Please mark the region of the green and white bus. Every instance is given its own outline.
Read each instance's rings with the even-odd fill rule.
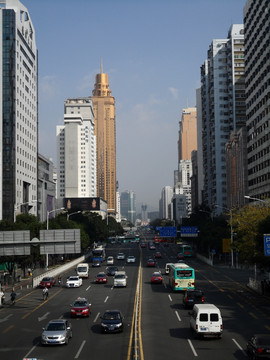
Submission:
[[[169,284],[173,291],[183,291],[193,289],[195,288],[195,271],[196,270],[184,263],[167,263],[165,271],[167,275],[168,273],[169,280]]]

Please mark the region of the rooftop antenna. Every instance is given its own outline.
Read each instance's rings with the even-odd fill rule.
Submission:
[[[103,73],[103,69],[102,60],[102,56],[101,58],[101,74]]]

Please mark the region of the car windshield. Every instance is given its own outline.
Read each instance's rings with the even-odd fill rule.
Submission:
[[[106,312],[103,317],[103,319],[108,320],[119,320],[121,318],[119,313],[113,312]]]
[[[124,279],[125,277],[125,275],[115,275],[115,278],[118,279]]]
[[[51,278],[50,277],[46,277],[41,280],[43,281],[51,281]]]
[[[78,279],[78,277],[69,277],[69,279],[67,280],[72,281],[77,281]]]
[[[49,331],[54,331],[65,330],[65,324],[63,323],[49,323],[47,326],[46,330]]]
[[[74,306],[78,307],[82,307],[87,306],[87,302],[85,301],[75,301],[74,304]]]
[[[103,273],[99,273],[101,274],[97,274],[97,277],[105,277],[105,274]]]
[[[159,277],[161,276],[161,274],[157,272],[155,272],[155,274],[154,272],[152,276]]]

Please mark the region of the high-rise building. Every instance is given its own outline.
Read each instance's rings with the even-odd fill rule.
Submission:
[[[116,211],[116,193],[117,189],[116,184],[116,136],[115,113],[115,100],[111,93],[108,80],[108,74],[103,73],[102,64],[100,74],[97,74],[95,80],[95,86],[92,95],[94,109],[95,119],[96,149],[97,173],[97,196],[107,201],[108,207],[108,212],[115,213]]]
[[[245,123],[245,98],[244,75],[244,29],[242,24],[231,25],[227,39],[214,39],[211,44],[208,51],[208,58],[201,67],[201,75],[202,133],[203,161],[204,167],[204,204],[219,213],[227,206],[226,179],[226,165],[225,146],[233,130],[238,129]]]
[[[131,191],[123,191],[125,192],[121,192],[120,201],[121,210],[121,214],[122,218],[125,218],[133,224],[135,224],[136,216],[136,199],[135,192]]]
[[[247,0],[244,10],[245,44],[245,75],[246,93],[247,133],[247,152],[248,174],[248,195],[262,199],[266,198],[270,198],[270,174],[269,170],[270,162],[270,114],[270,83],[269,48],[270,29],[269,25],[270,9],[270,4],[269,0]]]
[[[181,160],[191,160],[191,153],[193,150],[197,150],[197,115],[196,108],[189,107],[182,110],[182,116],[179,122],[179,127],[178,150],[178,163]]]
[[[0,0],[0,20],[1,38],[0,45],[2,53],[0,60],[0,117],[0,150],[1,154],[0,161],[0,219],[16,220],[16,215],[22,212],[28,212],[37,215],[37,196],[38,174],[37,166],[38,160],[38,78],[38,61],[34,27],[27,9],[19,0]]]
[[[57,157],[58,163],[57,170],[58,172],[57,177],[58,181],[57,192],[57,198],[71,198],[96,197],[96,138],[94,132],[94,116],[92,100],[89,96],[85,98],[71,98],[66,100],[64,104],[64,125],[57,126]]]
[[[159,203],[159,217],[162,219],[170,219],[169,205],[171,204],[173,195],[173,190],[171,186],[164,186],[161,193],[161,197]]]

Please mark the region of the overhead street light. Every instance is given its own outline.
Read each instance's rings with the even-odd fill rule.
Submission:
[[[65,210],[65,209],[63,206],[62,208],[56,209],[49,211],[47,211],[47,228],[46,226],[47,230],[49,230],[49,214],[50,214],[57,211],[61,210]]]
[[[230,228],[231,244],[231,262],[233,268],[234,266],[234,255],[232,246],[233,242],[233,236],[232,219],[232,209],[231,209],[217,205],[214,206],[217,207],[218,207],[223,209],[229,212],[230,214]]]
[[[70,214],[67,213],[67,221],[69,221],[69,217],[75,214],[78,214],[82,212],[80,211],[76,211],[78,212],[74,212]]]
[[[250,200],[252,200],[256,201],[261,202],[267,205],[268,204],[269,206],[269,201],[267,201],[257,198],[246,195],[246,196],[243,197]]]

